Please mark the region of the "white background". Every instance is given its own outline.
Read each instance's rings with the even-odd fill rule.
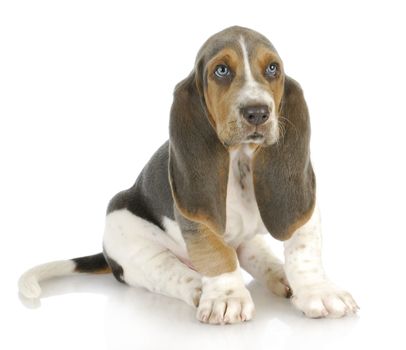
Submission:
[[[1,326],[0,349],[200,349],[306,349],[405,348],[404,322],[405,308],[405,177],[406,124],[405,101],[406,56],[405,45],[406,25],[401,1],[207,1],[192,2],[164,1],[0,1],[0,175],[1,295]],[[324,231],[324,264],[332,279],[353,293],[361,307],[360,316],[339,320],[308,320],[284,300],[274,297],[254,281],[249,284],[257,309],[256,319],[245,325],[218,327],[201,325],[194,318],[194,310],[180,302],[119,284],[110,276],[82,276],[46,283],[41,307],[20,303],[15,285],[20,273],[33,265],[51,260],[75,257],[100,252],[105,208],[112,195],[131,185],[150,156],[168,137],[168,117],[174,85],[191,71],[197,50],[210,35],[233,24],[251,27],[270,38],[284,61],[286,72],[301,83],[311,112],[312,130],[312,157],[318,181],[318,195],[322,211]]]

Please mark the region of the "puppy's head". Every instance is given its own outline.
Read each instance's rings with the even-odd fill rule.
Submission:
[[[279,136],[278,113],[280,109],[285,79],[282,62],[272,44],[262,35],[252,30],[240,27],[232,27],[216,34],[207,40],[198,53],[196,61],[196,81],[206,109],[209,120],[216,131],[221,142],[228,147],[232,147],[242,143],[254,143],[266,145],[270,145],[276,142]]]
[[[197,222],[216,233],[223,233],[226,226],[226,207],[230,154],[229,149],[244,143],[270,147],[255,147],[252,168],[254,191],[261,217],[268,231],[277,239],[286,240],[292,235],[296,228],[309,218],[315,204],[315,180],[309,156],[310,124],[308,112],[302,89],[298,83],[284,74],[282,63],[271,43],[259,33],[240,27],[231,27],[210,37],[198,53],[195,68],[191,74],[176,86],[171,110],[170,127],[170,137],[169,176],[176,207],[183,216],[193,222]],[[283,114],[283,137],[278,143],[279,131],[279,113]]]

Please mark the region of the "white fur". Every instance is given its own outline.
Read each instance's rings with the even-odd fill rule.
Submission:
[[[170,236],[151,223],[133,214],[126,209],[121,209],[107,215],[104,237],[104,248],[109,257],[115,260],[124,269],[124,281],[131,285],[144,287],[151,291],[183,300],[191,305],[197,306],[201,291],[201,275],[180,261],[178,257],[187,260],[183,252]]]
[[[57,261],[44,264],[34,267],[24,273],[20,278],[18,282],[18,286],[20,294],[27,298],[32,299],[39,298],[41,294],[41,290],[39,282],[55,277],[60,276],[64,276],[74,274],[75,264],[72,260],[66,260],[64,261]]]
[[[224,236],[224,240],[230,245],[236,248],[244,241],[251,239],[255,234],[266,234],[267,232],[260,215],[254,192],[252,173],[252,166],[253,150],[247,145],[242,145],[238,148],[230,151],[230,159],[228,181],[226,207],[226,228]],[[243,170],[243,177],[241,177],[241,167]]]
[[[235,323],[252,319],[255,311],[255,307],[250,294],[245,285],[239,268],[233,272],[229,273],[225,273],[215,277],[202,277],[203,289],[197,313],[197,317],[199,321],[207,323],[216,324]]]
[[[309,221],[295,232],[291,239],[285,243],[285,271],[293,292],[293,297],[292,302],[297,308],[304,312],[306,316],[314,318],[325,317],[341,317],[347,314],[355,313],[358,307],[350,294],[340,289],[327,279],[321,263],[321,240],[320,217],[319,211],[317,205]]]

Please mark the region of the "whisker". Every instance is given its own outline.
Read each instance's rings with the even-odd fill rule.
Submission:
[[[283,123],[278,120],[278,125],[277,123],[279,132],[280,136],[281,135],[278,139],[277,142],[277,144],[278,146],[280,141],[284,141],[286,130],[285,125],[284,127]]]
[[[285,117],[281,116],[280,115],[278,119],[282,121],[285,121],[290,124],[293,128],[297,136],[298,132],[297,127],[288,119]],[[286,125],[284,125],[284,126],[286,130]]]

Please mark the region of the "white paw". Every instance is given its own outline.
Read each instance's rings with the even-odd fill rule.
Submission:
[[[200,322],[212,324],[232,324],[247,321],[252,319],[255,311],[255,307],[250,294],[246,288],[242,279],[240,272],[236,272],[223,274],[219,276],[211,278],[203,277],[203,286],[202,293],[198,307],[196,317]]]
[[[308,317],[313,318],[323,318],[321,317],[337,318],[356,313],[359,308],[355,301],[349,293],[341,290],[329,282],[323,282],[310,286],[298,288],[300,289],[295,290],[292,299],[292,303]]]
[[[272,267],[267,270],[267,285],[268,289],[272,291],[275,295],[280,296],[286,298],[290,298],[292,294],[291,289],[288,282],[282,265],[279,267]]]
[[[233,324],[251,320],[254,316],[255,306],[247,289],[245,296],[235,296],[231,295],[227,296],[224,294],[215,298],[206,298],[202,295],[197,311],[197,319],[203,323],[216,324]]]

